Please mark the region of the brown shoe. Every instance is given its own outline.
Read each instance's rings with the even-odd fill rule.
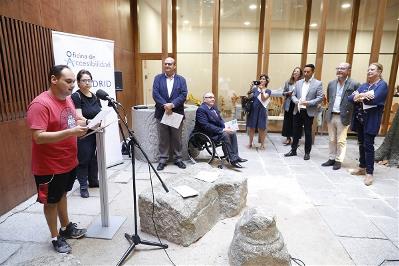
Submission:
[[[358,169],[351,172],[351,175],[366,175],[366,169],[364,168],[358,168]]]
[[[366,176],[364,180],[364,183],[366,186],[370,186],[373,182],[373,175],[369,174],[366,174]]]

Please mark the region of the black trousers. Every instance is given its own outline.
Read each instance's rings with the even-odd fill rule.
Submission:
[[[82,139],[78,139],[78,156],[79,164],[77,170],[77,178],[80,184],[81,189],[87,189],[88,183],[93,184],[98,182],[98,170],[96,148],[96,136],[97,135],[93,134],[89,136]]]
[[[356,130],[357,132],[358,141],[359,149],[359,167],[364,168],[366,168],[366,173],[369,174],[373,174],[374,170],[374,160],[375,156],[374,143],[375,135],[367,134],[364,130],[364,126],[360,125],[360,123],[359,123]]]
[[[237,137],[236,133],[234,133],[230,134],[226,132],[222,132],[224,133],[218,137],[219,138],[213,140],[224,142],[223,143],[222,147],[223,149],[224,155],[228,157],[231,162],[235,162],[239,159],[238,146]]]
[[[302,127],[304,128],[305,136],[305,153],[309,154],[311,150],[312,144],[312,126],[314,117],[312,117],[308,116],[307,112],[305,109],[301,109],[298,113],[294,115],[293,119],[294,129],[294,134],[293,141],[291,147],[293,151],[297,151],[296,150],[298,146],[299,139],[301,138],[302,131]]]

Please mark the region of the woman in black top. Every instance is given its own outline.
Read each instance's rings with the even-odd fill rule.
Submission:
[[[285,82],[282,95],[285,97],[283,105],[284,111],[284,116],[282,132],[282,136],[283,136],[287,137],[284,143],[286,145],[290,145],[291,143],[291,137],[293,137],[293,112],[295,105],[291,100],[292,92],[295,86],[296,81],[297,81],[303,78],[303,72],[301,68],[299,67],[295,67],[293,71],[289,80]]]
[[[77,177],[80,184],[80,191],[81,197],[85,198],[89,197],[88,187],[99,187],[98,178],[98,171],[96,149],[96,137],[94,133],[84,138],[78,140],[78,156],[79,164],[77,170]],[[71,96],[75,106],[77,114],[85,119],[87,125],[101,110],[100,100],[90,90],[92,83],[92,76],[90,72],[86,70],[80,70],[77,76],[77,81],[79,89],[74,93]]]

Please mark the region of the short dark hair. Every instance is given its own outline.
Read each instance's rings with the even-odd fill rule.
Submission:
[[[66,68],[71,69],[66,65],[57,65],[53,66],[50,70],[50,71],[48,75],[48,80],[50,84],[51,82],[51,77],[54,76],[58,79],[61,75],[62,70]]]
[[[79,71],[77,75],[77,82],[80,82],[81,78],[84,74],[86,74],[90,76],[90,79],[93,79],[91,73],[87,70],[83,69]]]
[[[313,64],[307,64],[303,67],[305,68],[306,67],[310,67],[312,70],[313,72],[315,69],[315,65]]]

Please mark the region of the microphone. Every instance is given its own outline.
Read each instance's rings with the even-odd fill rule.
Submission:
[[[98,89],[96,92],[96,96],[100,99],[102,100],[109,101],[109,103],[115,104],[121,106],[121,104],[114,99],[110,97],[108,93],[105,91],[101,89]]]

